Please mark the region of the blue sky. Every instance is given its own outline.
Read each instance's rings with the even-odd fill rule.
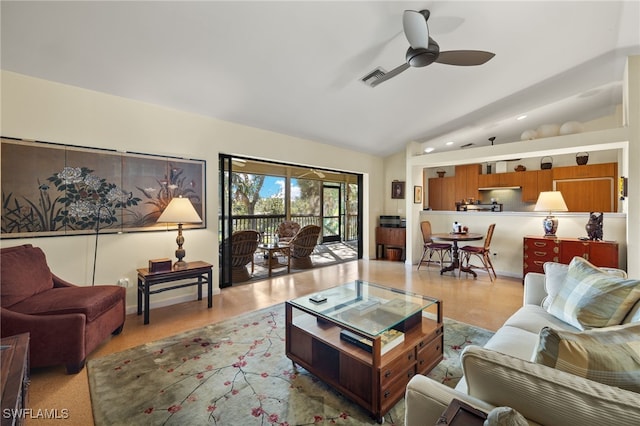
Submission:
[[[284,189],[285,179],[281,177],[266,176],[261,190],[260,191],[260,197],[266,198],[274,196],[280,194],[284,194]],[[299,198],[299,190],[297,186],[297,179],[292,179],[293,184],[292,199]]]

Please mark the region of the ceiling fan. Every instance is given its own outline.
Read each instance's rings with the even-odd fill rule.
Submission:
[[[317,177],[322,179],[325,178],[325,174],[322,172],[314,169],[310,169],[309,171],[297,177],[300,178],[301,178],[310,174],[315,174]]]
[[[427,22],[430,15],[430,10],[415,11],[406,9],[403,14],[403,27],[404,33],[410,45],[406,53],[406,62],[388,72],[378,69],[361,79],[373,87],[397,75],[411,67],[424,67],[435,62],[449,65],[466,66],[472,66],[484,64],[496,55],[492,52],[473,50],[463,50],[441,51],[438,44],[430,37]]]

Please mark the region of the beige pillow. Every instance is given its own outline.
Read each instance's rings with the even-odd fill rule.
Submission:
[[[623,325],[591,330],[577,333],[553,329],[549,327],[543,328],[540,333],[539,342],[534,361],[540,364],[560,370],[588,379],[640,393],[640,322]]]
[[[583,330],[591,328],[604,327],[621,324],[625,317],[640,298],[640,280],[626,279],[613,276],[596,267],[581,257],[574,257],[569,265],[567,273],[562,286],[548,308],[548,312],[559,319],[579,329]]]

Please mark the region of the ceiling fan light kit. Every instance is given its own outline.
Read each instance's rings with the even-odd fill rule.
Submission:
[[[472,50],[458,50],[441,52],[438,43],[430,37],[427,22],[430,15],[429,10],[416,11],[406,10],[403,14],[403,31],[410,45],[405,56],[405,63],[385,73],[378,67],[360,80],[373,87],[392,78],[411,67],[417,68],[426,66],[435,62],[448,65],[463,66],[474,66],[484,64],[496,55],[492,52]]]

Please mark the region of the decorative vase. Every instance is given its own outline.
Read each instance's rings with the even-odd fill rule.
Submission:
[[[545,124],[540,126],[536,129],[539,138],[545,138],[549,137],[558,136],[560,128],[561,127],[557,124]]]
[[[525,130],[521,135],[521,140],[532,140],[537,138],[538,136],[536,130],[528,129],[530,130]]]
[[[562,135],[566,135],[570,134],[581,133],[583,130],[583,125],[581,122],[575,121],[570,121],[565,123],[560,127],[559,134]]]

